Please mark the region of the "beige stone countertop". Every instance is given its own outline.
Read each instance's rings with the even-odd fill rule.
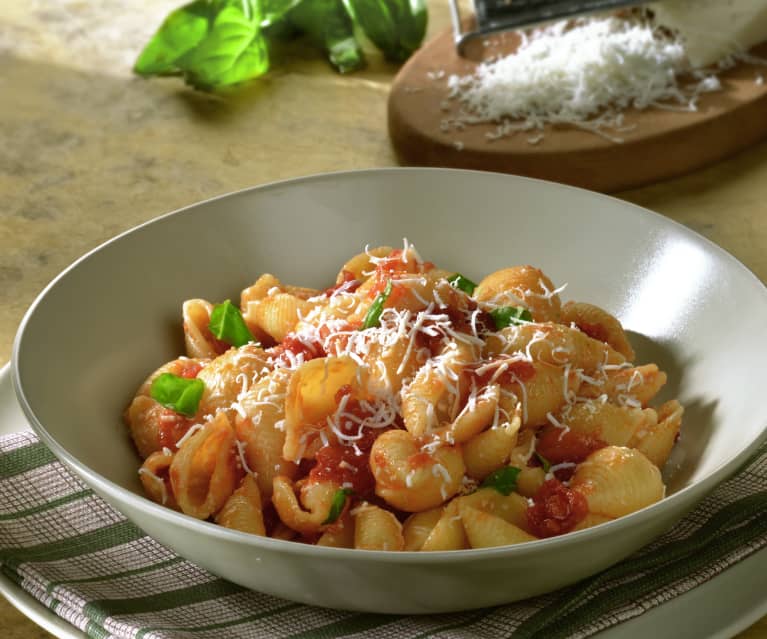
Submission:
[[[218,194],[279,179],[327,171],[396,165],[386,132],[386,97],[396,68],[372,56],[368,69],[346,76],[337,75],[314,51],[302,48],[279,68],[230,96],[213,96],[187,90],[178,79],[144,80],[131,75],[131,65],[141,47],[168,11],[183,3],[176,0],[29,0],[0,3],[0,324],[0,366],[9,360],[13,338],[24,311],[48,281],[80,255],[123,230],[169,211]],[[763,282],[767,281],[767,143],[763,143],[695,174],[618,195],[625,199],[660,212],[711,239],[749,267]],[[0,636],[6,639],[50,637],[0,597]],[[450,23],[444,1],[431,1],[430,37]],[[738,637],[742,639],[767,639],[767,617]]]

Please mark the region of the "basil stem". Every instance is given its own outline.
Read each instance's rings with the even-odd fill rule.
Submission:
[[[542,455],[535,451],[535,456],[540,462],[543,469],[545,473],[549,472],[551,468],[551,464],[549,460]]]
[[[454,287],[468,294],[468,295],[472,295],[477,286],[474,282],[458,273],[448,278],[448,282]]]
[[[255,338],[247,326],[241,314],[240,310],[236,307],[227,299],[222,303],[215,306],[214,307],[210,317],[209,328],[212,334],[218,339],[222,340],[231,345],[237,347],[241,346],[250,342],[256,342]]]
[[[203,381],[197,378],[189,379],[169,373],[163,373],[153,380],[150,390],[150,396],[163,406],[183,415],[191,417],[196,414],[205,387]]]
[[[340,517],[346,502],[347,497],[353,493],[352,489],[346,488],[339,489],[335,492],[327,518],[322,523],[323,525],[332,524]]]
[[[480,487],[484,488],[488,487],[493,488],[503,495],[507,496],[516,489],[516,483],[517,477],[521,471],[520,469],[512,466],[507,466],[495,471],[485,478]]]
[[[392,282],[389,280],[383,292],[378,295],[373,302],[367,312],[360,329],[363,330],[377,326],[379,324],[381,315],[386,301],[392,293]]]
[[[496,330],[500,330],[513,324],[518,325],[527,322],[531,322],[533,318],[529,310],[522,307],[506,306],[508,307],[501,307],[491,310],[490,314],[494,321]]]

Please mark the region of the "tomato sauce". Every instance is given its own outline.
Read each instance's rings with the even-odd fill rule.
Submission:
[[[384,291],[389,281],[392,281],[392,292],[387,301],[389,306],[394,305],[406,292],[406,287],[396,284],[397,275],[411,274],[428,272],[434,268],[434,264],[430,262],[418,262],[413,255],[406,260],[402,249],[395,249],[389,255],[378,262],[375,269],[375,283],[369,292],[371,300]]]
[[[526,512],[527,522],[532,533],[538,537],[544,538],[560,535],[571,531],[588,513],[588,504],[584,496],[566,486],[556,479],[549,479],[542,485],[533,497],[533,503]]]
[[[580,330],[588,336],[602,342],[608,342],[609,336],[607,329],[602,324],[583,322],[578,322],[577,325]]]
[[[375,439],[389,428],[376,428],[362,427],[352,420],[341,420],[338,429],[345,435],[356,436],[361,433],[361,438],[346,443],[332,442],[319,449],[315,455],[316,463],[309,473],[309,481],[330,481],[338,485],[350,485],[356,496],[363,497],[373,493],[375,482],[369,464],[369,455]],[[344,412],[363,419],[372,414],[369,408],[362,405],[358,399],[349,398],[344,408]],[[337,391],[335,398],[336,403],[340,404],[344,397],[351,394],[352,388],[346,384]],[[347,425],[351,421],[351,426]]]
[[[557,427],[548,425],[539,432],[536,444],[536,451],[553,465],[568,462],[577,464],[583,461],[593,452],[607,446],[607,443],[600,439],[594,434],[563,430]]]
[[[179,376],[188,379],[195,379],[203,367],[200,363],[190,360],[181,360],[177,363],[176,374]]]
[[[177,413],[170,409],[164,409],[159,419],[158,436],[160,447],[166,447],[172,450],[176,447],[177,442],[185,435],[195,421]]]

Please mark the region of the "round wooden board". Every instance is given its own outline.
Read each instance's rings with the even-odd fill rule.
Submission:
[[[624,141],[619,143],[576,127],[547,125],[542,139],[535,144],[536,132],[520,133],[493,140],[486,137],[497,129],[495,124],[470,125],[461,130],[444,127],[443,122],[454,118],[460,107],[458,100],[448,100],[448,76],[472,74],[481,60],[513,51],[519,43],[515,33],[505,33],[473,41],[469,50],[459,58],[453,42],[452,31],[448,30],[429,42],[411,57],[394,80],[388,100],[388,124],[391,141],[400,162],[405,165],[457,167],[511,173],[561,182],[603,192],[613,192],[651,183],[688,172],[721,159],[756,142],[767,135],[767,67],[742,63],[719,74],[724,90],[702,96],[697,112],[681,112],[652,108],[640,111],[632,109],[625,112],[626,131],[616,135]],[[754,55],[767,59],[767,42],[751,50]],[[757,81],[764,74],[766,81]]]

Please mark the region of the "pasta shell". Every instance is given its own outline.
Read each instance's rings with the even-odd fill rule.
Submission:
[[[355,523],[354,530],[354,547],[358,549],[375,550],[400,551],[404,549],[404,540],[402,532],[402,526],[393,513],[371,504],[363,504],[355,509],[354,516]]]
[[[200,519],[206,519],[218,512],[235,489],[240,478],[234,449],[235,433],[225,414],[221,412],[216,418],[186,440],[174,457],[170,467],[170,480],[178,505],[184,513]]]
[[[552,321],[556,322],[560,320],[561,302],[552,282],[541,270],[531,266],[515,266],[497,271],[485,277],[479,284],[474,292],[474,296],[477,301],[487,302],[493,306],[522,306],[529,309],[535,321],[540,322]]]
[[[657,502],[664,496],[665,490],[658,468],[640,452],[634,449],[614,446],[608,446],[593,453],[578,466],[570,484],[571,488],[581,493],[586,499],[591,513],[610,518],[616,518],[633,512]]]
[[[266,534],[263,517],[261,497],[257,482],[252,475],[246,475],[241,484],[228,499],[215,518],[216,523],[225,527],[263,536]]]

